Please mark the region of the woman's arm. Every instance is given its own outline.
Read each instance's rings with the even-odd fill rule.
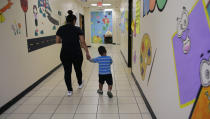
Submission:
[[[83,49],[84,47],[84,49],[86,53],[86,57],[88,60],[91,59],[88,49],[88,48],[85,41],[84,35],[80,35],[79,38],[80,38],[80,42]]]
[[[62,43],[62,40],[60,36],[56,35],[56,43]]]

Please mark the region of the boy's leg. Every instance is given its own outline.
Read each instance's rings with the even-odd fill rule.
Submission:
[[[103,88],[104,80],[104,76],[103,75],[99,75],[99,90],[98,88],[97,93],[102,94],[103,94]]]
[[[112,92],[111,91],[112,89],[112,85],[108,85],[108,91]]]
[[[112,75],[110,74],[108,75],[107,76],[106,81],[108,85],[108,89],[107,94],[109,98],[112,98],[113,96],[112,91],[111,93],[113,82]]]
[[[102,92],[103,88],[103,84],[99,83],[99,90],[101,90]]]

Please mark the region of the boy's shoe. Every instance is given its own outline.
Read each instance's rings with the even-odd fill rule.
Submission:
[[[110,99],[111,97],[112,99],[113,95],[111,91],[107,91],[107,94]]]
[[[83,84],[81,84],[80,86],[79,84],[79,89],[83,88]]]
[[[73,92],[72,91],[68,91],[68,94],[66,95],[71,96]]]
[[[99,89],[97,91],[98,94],[103,95],[103,91]]]

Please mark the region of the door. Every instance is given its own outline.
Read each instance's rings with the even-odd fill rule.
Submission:
[[[129,25],[128,30],[128,67],[132,67],[132,47],[133,33],[131,28],[132,20],[132,15],[133,11],[132,13],[133,7],[133,0],[128,0],[129,4],[128,2],[129,5],[128,12],[129,17],[128,15],[128,27]]]
[[[84,33],[84,37],[85,35],[85,28],[84,15],[80,14],[79,15],[79,23],[80,27]]]

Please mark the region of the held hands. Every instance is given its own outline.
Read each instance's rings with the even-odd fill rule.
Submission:
[[[86,53],[86,56],[87,60],[90,60],[91,58],[90,54],[88,53]]]

